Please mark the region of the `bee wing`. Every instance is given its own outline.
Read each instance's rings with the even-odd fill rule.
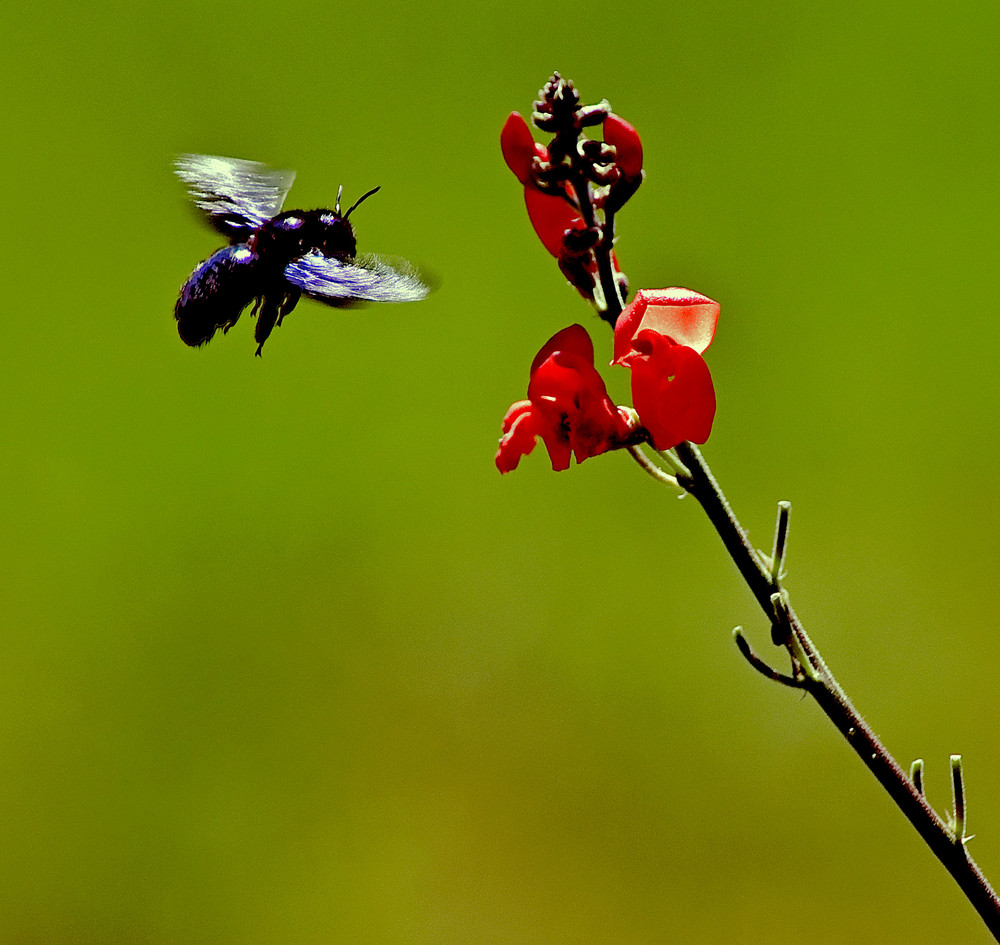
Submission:
[[[231,238],[245,238],[249,231],[255,229],[279,213],[295,176],[294,171],[270,169],[262,163],[210,155],[182,154],[175,160],[175,172],[188,186],[189,192],[196,205],[208,214],[212,226]]]
[[[402,302],[422,300],[430,293],[430,286],[425,283],[414,266],[404,260],[395,260],[391,263],[385,259],[374,255],[360,256],[347,263],[318,253],[310,253],[291,262],[285,269],[285,278],[311,297],[331,305],[342,305],[352,300],[379,302]]]

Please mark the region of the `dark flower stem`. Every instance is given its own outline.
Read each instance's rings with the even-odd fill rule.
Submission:
[[[964,832],[964,794],[956,790],[956,806],[962,807],[953,830],[929,805],[918,786],[907,775],[847,698],[799,621],[780,582],[755,551],[696,446],[683,442],[675,450],[691,476],[677,476],[679,484],[699,500],[731,557],[773,628],[773,638],[791,653],[796,679],[804,690],[809,692],[959,885],[996,940],[1000,943],[1000,900],[966,850]]]
[[[598,265],[598,276],[605,300],[605,311],[599,314],[613,329],[618,317],[623,309],[623,302],[618,281],[615,276],[611,256],[611,248],[614,242],[615,219],[613,213],[606,211],[604,227],[602,251],[597,253],[596,257]]]

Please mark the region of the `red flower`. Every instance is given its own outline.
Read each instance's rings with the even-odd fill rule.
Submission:
[[[710,434],[716,408],[715,394],[709,370],[701,356],[713,340],[720,309],[719,304],[700,294],[680,287],[658,290],[641,290],[618,318],[615,329],[614,362],[631,368],[633,404],[658,451],[669,449],[686,440],[703,444]]]
[[[617,408],[609,398],[602,378],[594,367],[593,345],[585,329],[577,324],[558,332],[542,347],[531,365],[527,400],[517,402],[508,411],[503,422],[503,434],[496,456],[496,466],[503,474],[516,468],[521,457],[533,451],[537,437],[541,437],[548,451],[553,470],[560,471],[569,467],[572,454],[578,462],[623,444],[632,429],[627,414]]]

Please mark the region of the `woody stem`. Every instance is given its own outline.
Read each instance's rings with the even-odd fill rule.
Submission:
[[[699,501],[721,538],[725,547],[772,626],[775,643],[787,648],[802,673],[802,688],[808,691],[952,876],[998,942],[1000,938],[1000,900],[968,853],[962,836],[956,834],[930,806],[919,789],[891,755],[849,700],[799,621],[778,578],[764,563],[749,542],[733,511],[696,446],[687,442],[676,447],[677,454],[690,472],[689,476],[678,476],[679,483]]]

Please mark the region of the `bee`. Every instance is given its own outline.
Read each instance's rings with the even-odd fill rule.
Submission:
[[[252,302],[258,357],[271,332],[292,311],[303,294],[331,306],[341,307],[356,301],[385,302],[419,301],[431,291],[411,264],[397,260],[392,263],[373,255],[358,256],[354,231],[349,218],[357,207],[379,190],[378,186],[359,197],[346,212],[341,213],[341,186],[334,209],[281,211],[296,174],[288,170],[273,170],[258,162],[209,155],[183,154],[175,162],[176,173],[184,181],[196,206],[207,213],[209,223],[230,242],[198,265],[182,287],[174,312],[180,337],[190,347],[206,344],[220,327],[224,334],[236,323],[244,309]]]

